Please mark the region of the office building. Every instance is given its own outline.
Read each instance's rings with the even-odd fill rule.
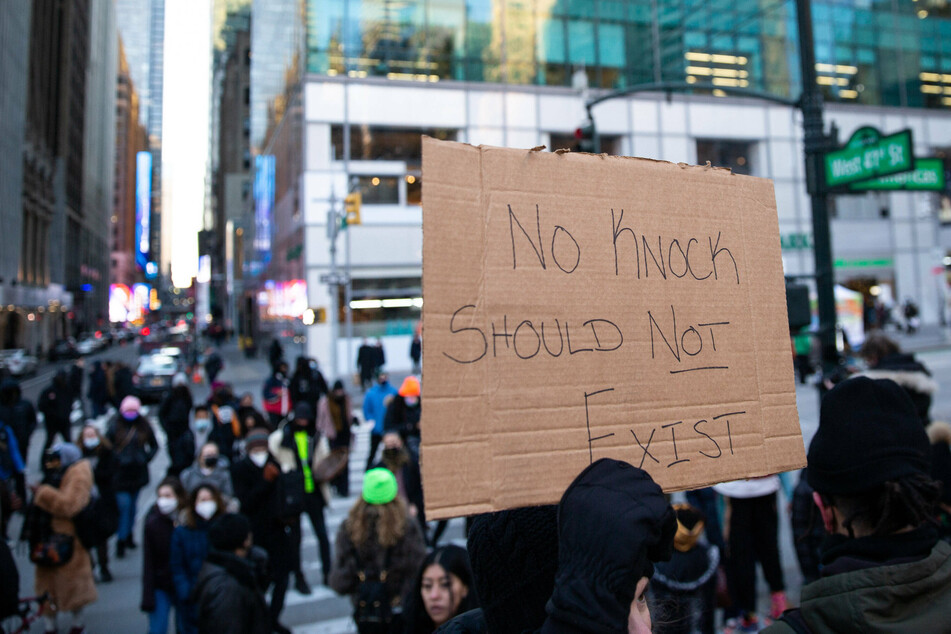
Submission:
[[[352,1],[308,0],[303,3],[301,90],[261,93],[266,104],[298,99],[303,141],[299,159],[278,157],[273,139],[264,141],[259,154],[275,157],[274,173],[280,174],[301,159],[299,187],[274,187],[274,204],[256,207],[258,227],[274,226],[262,239],[274,241],[273,261],[285,259],[293,235],[301,236],[308,307],[327,310],[329,319],[308,328],[308,349],[326,364],[334,356],[341,359],[331,373],[343,375],[354,369],[344,340],[332,351],[333,331],[346,317],[342,288],[333,296],[321,277],[331,268],[326,214],[353,186],[363,194],[362,225],[349,228],[354,337],[383,337],[390,367],[408,367],[409,339],[420,315],[421,219],[420,133],[469,143],[521,147],[578,148],[573,132],[586,120],[585,99],[652,84],[656,86],[604,102],[592,109],[603,152],[682,162],[715,164],[774,180],[787,275],[810,275],[813,271],[810,203],[804,187],[801,114],[792,104],[801,92],[795,3],[753,2],[660,3],[647,0],[602,0],[597,2],[481,0]],[[836,125],[841,144],[859,127],[874,126],[886,134],[910,127],[916,156],[946,157],[951,138],[951,10],[940,0],[894,3],[813,1],[816,70],[825,101],[826,128]],[[878,192],[832,197],[832,227],[836,282],[862,293],[866,301],[914,299],[926,324],[946,321],[949,291],[943,266],[951,241],[940,210],[947,193]],[[261,275],[262,298],[268,298],[266,285],[290,284],[295,278],[272,267]],[[754,91],[787,100],[788,104],[734,95],[733,90]],[[678,84],[677,90],[657,90],[659,83]],[[338,238],[337,266],[347,241]]]

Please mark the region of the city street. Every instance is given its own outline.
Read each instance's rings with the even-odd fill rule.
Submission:
[[[330,634],[354,632],[349,601],[320,584],[321,568],[314,535],[309,524],[304,522],[303,554],[305,571],[313,588],[312,595],[304,596],[290,589],[283,621],[300,634]],[[141,551],[137,550],[120,560],[114,559],[110,567],[116,579],[111,583],[98,585],[99,601],[87,609],[87,625],[90,632],[131,632],[144,630],[147,621],[138,606],[141,592]],[[942,330],[927,330],[915,337],[900,337],[902,344],[911,350],[919,349],[918,358],[927,365],[942,386],[951,385],[951,353]],[[251,392],[259,401],[261,384],[266,376],[267,364],[263,359],[245,359],[233,344],[222,348],[226,366],[220,378],[234,385],[236,394]],[[369,425],[361,425],[356,433],[350,468],[352,497],[333,500],[326,514],[328,530],[334,537],[360,489],[369,441]],[[782,557],[790,602],[797,603],[801,580],[793,549],[788,516],[781,523],[781,541]],[[814,386],[797,384],[797,400],[804,439],[807,445],[818,424],[818,403]],[[16,548],[16,558],[21,575],[21,594],[28,595],[32,587],[33,572],[23,545]],[[43,368],[37,376],[24,382],[25,395],[34,401],[40,390],[62,364]],[[944,389],[936,395],[932,411],[936,420],[951,420],[951,390]],[[137,357],[134,345],[115,348],[87,359],[87,367],[95,358],[108,358],[134,364]],[[39,429],[33,438],[29,463],[30,481],[37,481],[39,453],[44,432]],[[464,545],[464,524],[462,520],[452,520],[442,540]],[[167,454],[162,450],[151,465],[152,483],[158,482],[167,467]],[[152,491],[145,490],[140,497],[136,533],[140,534],[142,517],[155,499]],[[207,398],[208,389],[205,384],[193,389],[197,402]],[[768,602],[768,591],[760,579],[760,602]],[[11,536],[18,533],[20,520],[18,516],[12,521]],[[360,416],[360,395],[354,393],[355,414]],[[32,631],[38,632],[43,630],[37,623]],[[150,417],[159,432],[154,415]],[[793,485],[799,477],[793,473]],[[394,377],[394,383],[403,377]]]

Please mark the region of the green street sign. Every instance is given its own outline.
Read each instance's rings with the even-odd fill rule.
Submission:
[[[853,191],[888,190],[931,191],[943,191],[946,186],[945,170],[943,161],[938,158],[916,158],[914,170],[861,182],[853,183],[848,187]]]
[[[813,247],[811,235],[803,233],[792,233],[790,234],[781,234],[781,248],[785,250],[805,250],[810,249]]]
[[[914,166],[911,130],[907,129],[885,137],[873,127],[862,127],[854,133],[845,147],[826,154],[824,160],[826,183],[827,187],[835,187],[897,173],[912,170]]]
[[[834,261],[834,268],[885,268],[892,267],[894,263],[893,259],[889,258],[867,259],[843,259],[841,258]]]

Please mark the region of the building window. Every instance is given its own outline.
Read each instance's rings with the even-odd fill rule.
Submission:
[[[697,140],[697,164],[702,165],[709,161],[715,167],[730,168],[734,173],[748,175],[752,174],[751,156],[754,144],[748,142],[720,140]]]
[[[363,204],[399,204],[399,178],[386,176],[359,176],[357,179],[358,184],[357,186],[362,195],[362,200]]]
[[[352,125],[350,132],[350,159],[355,160],[375,160],[404,161],[410,169],[418,169],[421,165],[421,134],[444,140],[456,140],[457,131],[448,129],[404,128],[378,127],[363,125]],[[331,129],[331,140],[334,160],[343,160],[343,125],[334,125]]]

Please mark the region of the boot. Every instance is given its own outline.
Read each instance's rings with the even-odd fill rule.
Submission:
[[[117,540],[116,551],[116,556],[120,559],[124,558],[125,554],[125,546],[126,548],[125,540]]]
[[[113,576],[110,571],[107,567],[101,567],[99,577],[100,583],[108,583],[113,581]]]
[[[306,579],[301,571],[295,572],[295,588],[297,592],[303,595],[310,595],[312,591]]]

